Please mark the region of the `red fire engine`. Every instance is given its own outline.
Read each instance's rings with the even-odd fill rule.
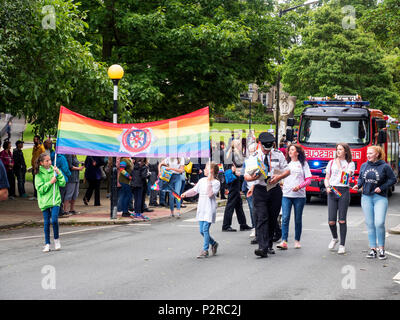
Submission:
[[[325,197],[326,193],[324,183],[326,168],[329,161],[335,157],[335,151],[336,143],[341,142],[347,143],[350,147],[352,152],[352,157],[356,167],[355,173],[350,182],[351,188],[357,181],[361,164],[367,161],[366,154],[368,146],[379,145],[384,148],[386,155],[385,161],[391,165],[397,177],[399,170],[399,133],[398,122],[389,121],[389,117],[384,115],[381,110],[366,108],[371,104],[367,101],[363,101],[359,95],[353,96],[341,96],[335,95],[334,100],[327,97],[312,97],[303,103],[307,106],[301,114],[297,142],[304,148],[309,166],[313,176],[311,185],[306,188],[307,202],[314,196]],[[294,126],[294,119],[288,119],[288,126]],[[293,135],[293,129],[288,129],[287,138]],[[357,193],[351,189],[353,195]],[[394,188],[389,193],[394,192]]]

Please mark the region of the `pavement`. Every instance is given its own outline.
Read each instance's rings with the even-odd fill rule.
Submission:
[[[110,218],[110,199],[106,197],[106,190],[102,188],[100,193],[101,197],[100,200],[101,206],[93,206],[94,194],[87,207],[83,202],[83,197],[86,191],[84,184],[81,184],[79,195],[75,205],[75,209],[79,214],[69,216],[65,218],[59,218],[59,225],[102,225],[123,224],[147,222],[149,221],[122,217],[120,212],[115,220]],[[17,197],[13,200],[8,200],[0,202],[0,230],[25,227],[26,226],[39,226],[43,225],[43,217],[38,205],[37,200],[29,200],[33,192],[33,188],[32,183],[28,182],[24,185],[29,196],[28,198],[23,198]],[[177,219],[175,214],[175,218],[170,217],[170,212],[169,207],[148,207],[154,211],[143,213],[153,221],[158,221],[164,219]],[[189,212],[197,209],[197,203],[184,202],[184,208],[181,208],[181,214],[183,218]],[[225,206],[226,200],[218,200],[220,206]],[[148,203],[148,198],[145,202]]]

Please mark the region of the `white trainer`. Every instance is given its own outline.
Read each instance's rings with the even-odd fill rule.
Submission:
[[[338,239],[332,239],[328,246],[328,249],[333,250],[338,242]]]
[[[41,251],[46,253],[50,251],[50,245],[48,244],[46,244],[43,249],[43,250]]]
[[[61,248],[60,240],[58,239],[54,239],[55,249],[56,250],[60,250]]]
[[[250,237],[255,237],[255,230],[254,228],[252,232],[251,232],[249,237],[252,238]]]
[[[345,248],[343,245],[339,245],[338,254],[345,254],[346,253]]]

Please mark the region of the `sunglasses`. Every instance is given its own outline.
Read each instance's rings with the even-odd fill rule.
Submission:
[[[273,142],[265,142],[267,143],[262,143],[263,147],[266,148],[272,148],[273,144]]]

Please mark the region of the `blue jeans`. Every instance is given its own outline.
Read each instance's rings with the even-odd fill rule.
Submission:
[[[210,243],[212,245],[214,245],[216,242],[210,235],[209,231],[211,224],[212,223],[205,221],[199,221],[200,230],[200,234],[204,237],[204,242],[203,249],[204,251],[208,251]]]
[[[295,198],[283,197],[282,200],[282,241],[288,241],[288,233],[290,217],[292,204],[294,208],[295,224],[295,240],[300,241],[302,230],[302,217],[303,209],[307,198]]]
[[[173,190],[173,191],[179,195],[180,195],[182,180],[181,175],[179,174],[172,174],[171,178],[168,184],[168,187]],[[179,201],[173,196],[172,192],[169,192],[169,203],[171,212],[174,212],[174,204],[176,201],[177,210],[180,211],[181,203],[181,201]]]
[[[124,213],[128,213],[128,210],[129,204],[132,200],[132,194],[131,189],[129,184],[121,183],[121,189],[119,190],[119,194],[117,208],[118,206],[118,211],[122,211]]]
[[[385,220],[387,211],[388,203],[388,199],[385,197],[377,194],[371,195],[364,195],[363,193],[361,200],[361,205],[364,212],[368,233],[368,237],[370,248],[375,248],[378,241],[378,247],[384,247],[385,243]]]
[[[54,239],[58,239],[59,237],[59,233],[58,216],[60,207],[58,206],[54,206],[43,211],[44,223],[45,240],[45,244],[50,244],[50,222],[53,226]],[[51,223],[50,221],[51,218]]]
[[[255,228],[254,218],[253,213],[254,204],[253,203],[253,196],[249,197],[246,196],[246,199],[249,207],[250,215],[253,229],[254,228]]]

